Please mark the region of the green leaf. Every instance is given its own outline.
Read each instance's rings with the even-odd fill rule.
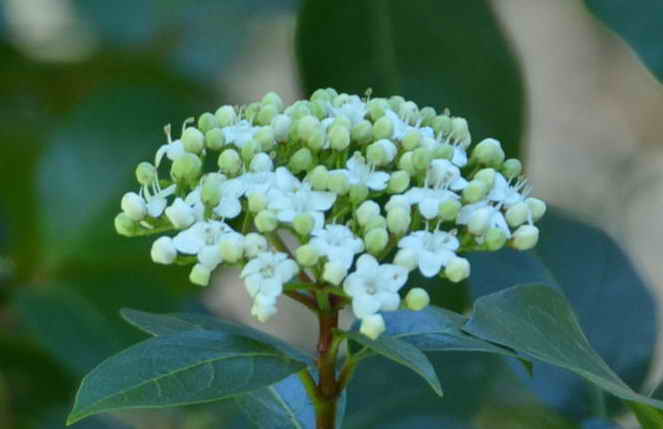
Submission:
[[[593,349],[581,329],[577,319],[565,297],[553,288],[541,285],[524,285],[515,287],[480,298],[476,301],[472,317],[465,327],[466,331],[476,336],[511,348],[524,354],[571,371],[577,374],[616,396],[626,400],[642,402],[658,408],[663,406],[663,402],[637,394],[617,376]]]
[[[67,423],[72,424],[90,415],[119,409],[134,408],[156,408],[178,406],[215,401],[231,396],[252,391],[274,383],[304,368],[305,364],[294,360],[274,347],[248,338],[208,331],[185,331],[178,334],[148,339],[104,361],[84,378],[77,394],[75,404]]]
[[[410,343],[385,335],[380,336],[377,340],[372,340],[358,332],[348,332],[344,334],[352,340],[366,347],[374,352],[411,369],[424,378],[429,384],[437,395],[443,396],[443,392],[439,380],[431,363],[424,353]]]
[[[246,337],[264,343],[269,344],[294,359],[309,364],[313,363],[312,357],[278,338],[248,326],[228,321],[215,317],[194,313],[183,313],[157,314],[128,309],[122,309],[121,314],[123,318],[136,327],[151,335],[158,336],[173,335],[181,332],[192,331],[200,331],[217,332]]]
[[[474,0],[456,2],[429,0],[418,0],[415,8],[411,3],[396,0],[382,1],[366,1],[338,0],[331,2],[306,0],[299,13],[296,40],[300,70],[305,90],[309,93],[320,87],[332,86],[341,91],[362,94],[370,87],[377,96],[401,95],[413,100],[420,106],[449,107],[454,114],[467,117],[476,141],[491,135],[502,141],[509,156],[516,155],[523,125],[524,90],[518,66],[488,0]]]
[[[641,58],[645,64],[659,80],[663,80],[663,46],[660,31],[660,26],[663,21],[663,3],[658,0],[640,0],[636,2],[628,2],[597,0],[585,0],[588,8],[626,41],[636,52]]]
[[[629,401],[628,404],[634,413],[642,429],[659,429],[663,428],[663,411],[641,403]]]

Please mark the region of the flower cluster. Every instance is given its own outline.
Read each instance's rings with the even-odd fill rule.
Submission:
[[[402,307],[400,292],[413,269],[428,277],[441,276],[458,283],[470,275],[470,263],[460,255],[467,251],[497,250],[506,245],[523,250],[534,247],[539,237],[535,222],[546,212],[545,202],[529,196],[530,187],[522,176],[521,162],[506,158],[500,142],[489,137],[470,149],[471,137],[466,120],[395,96],[388,98],[363,98],[320,88],[308,99],[286,107],[278,95],[270,92],[262,100],[242,107],[225,106],[185,122],[179,139],[174,139],[166,126],[167,143],[158,149],[153,163],[143,161],[136,169],[139,191],[125,194],[121,202],[122,212],[115,218],[116,231],[127,236],[162,234],[152,245],[151,258],[159,264],[191,264],[190,281],[205,286],[214,270],[222,264],[242,267],[241,276],[253,301],[252,314],[263,322],[276,313],[278,299],[288,287],[323,288],[347,301],[361,322],[361,331],[374,339],[385,329],[381,313]],[[420,310],[430,301],[425,291],[416,287],[407,294],[404,306]],[[290,251],[281,238],[287,234],[297,238],[299,245]]]

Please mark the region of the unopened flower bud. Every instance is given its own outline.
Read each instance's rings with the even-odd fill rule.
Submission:
[[[274,133],[272,127],[268,126],[263,126],[258,130],[254,136],[254,140],[258,143],[259,150],[264,151],[270,151],[274,146],[275,142]]]
[[[385,206],[385,209],[387,212],[397,207],[401,207],[404,209],[409,211],[412,205],[410,199],[405,195],[392,195],[389,200]]]
[[[309,108],[311,112],[311,114],[321,120],[326,118],[327,116],[327,108],[325,103],[318,101],[311,101],[309,104]]]
[[[332,101],[332,105],[335,107],[340,107],[344,104],[349,101],[350,97],[349,95],[345,93],[341,93],[334,97]]]
[[[299,213],[293,220],[293,227],[296,232],[301,236],[308,236],[315,227],[315,220],[310,214],[306,213]]]
[[[407,308],[414,311],[419,311],[427,307],[430,303],[430,297],[428,293],[425,289],[421,288],[412,288],[407,294],[405,300]]]
[[[199,157],[192,153],[184,153],[173,161],[171,168],[171,176],[177,181],[186,181],[190,183],[194,182],[200,175],[202,170],[202,162]]]
[[[325,133],[319,128],[314,130],[314,131],[308,140],[305,141],[306,145],[314,152],[316,153],[323,149],[327,143],[327,139]]]
[[[513,179],[517,177],[521,174],[522,170],[522,163],[518,159],[512,158],[504,161],[501,167],[501,171],[507,179]]]
[[[270,125],[273,118],[277,116],[280,113],[276,105],[270,104],[263,104],[260,108],[257,114],[256,119],[256,123],[259,125]]]
[[[306,267],[311,267],[317,264],[320,256],[319,252],[312,246],[307,244],[297,248],[295,254],[297,261],[301,266]]]
[[[189,280],[194,284],[201,286],[208,286],[210,280],[211,274],[211,270],[203,265],[201,264],[196,264],[192,269],[189,276]]]
[[[220,247],[216,245],[206,245],[199,251],[197,256],[198,260],[198,263],[204,266],[210,270],[214,269],[223,261],[223,257],[221,253]]]
[[[256,229],[260,232],[270,232],[275,230],[278,226],[278,219],[274,212],[267,210],[262,210],[255,216],[254,222]]]
[[[115,217],[114,221],[114,225],[116,230],[118,234],[129,237],[132,237],[136,235],[139,229],[138,223],[127,215],[126,213],[122,212]]]
[[[504,160],[505,155],[500,142],[492,138],[486,138],[479,143],[474,149],[472,153],[472,158],[483,164],[493,166],[499,166]]]
[[[135,221],[139,221],[145,218],[147,214],[147,206],[143,198],[134,192],[128,192],[122,197],[121,202],[121,208],[126,215],[131,219]]]
[[[450,199],[443,202],[439,205],[439,217],[444,221],[451,221],[456,219],[460,211],[461,207],[461,203],[454,199]]]
[[[441,134],[445,136],[450,135],[452,127],[452,123],[451,118],[447,115],[440,115],[435,117],[431,121],[431,127],[435,130],[436,134]]]
[[[203,134],[219,126],[219,122],[215,115],[211,113],[207,112],[201,115],[198,120],[198,128]]]
[[[432,159],[431,151],[425,148],[421,147],[413,151],[413,156],[412,160],[413,166],[416,171],[423,171],[427,170],[429,166]]]
[[[360,327],[360,332],[367,337],[375,341],[386,330],[385,323],[383,317],[379,314],[374,314],[365,317],[362,319]]]
[[[374,98],[369,101],[368,105],[368,109],[371,119],[375,122],[382,118],[387,110],[390,109],[389,103],[385,99],[381,98]]]
[[[313,156],[311,152],[308,148],[300,148],[291,157],[288,165],[290,170],[295,174],[302,172],[311,168],[313,164]]]
[[[191,225],[195,220],[193,209],[180,198],[176,198],[172,205],[165,209],[165,213],[173,226],[178,229],[184,229]]]
[[[153,164],[146,162],[141,162],[137,167],[135,172],[138,183],[142,185],[148,185],[153,183],[157,181],[157,171]]]
[[[494,213],[494,209],[491,207],[481,207],[473,212],[469,220],[468,225],[468,229],[470,233],[477,235],[481,235],[485,233],[490,226],[490,222]]]
[[[251,315],[255,317],[259,322],[264,323],[273,317],[277,312],[276,302],[276,298],[271,296],[267,296],[263,294],[257,294],[255,297],[254,303],[251,309]]]
[[[378,216],[380,213],[380,206],[375,202],[371,200],[367,200],[362,203],[358,208],[355,213],[359,225],[363,226],[367,225],[368,221],[374,216]]]
[[[363,145],[369,143],[372,139],[373,135],[371,122],[367,120],[362,120],[353,127],[351,133],[351,139],[359,144]]]
[[[400,170],[393,173],[389,179],[387,191],[391,193],[401,193],[405,191],[409,187],[410,183],[410,174],[404,170]]]
[[[492,251],[496,251],[502,248],[505,244],[507,240],[507,234],[502,228],[492,227],[487,231],[486,236],[485,243],[488,250]]]
[[[406,102],[404,98],[404,97],[396,95],[390,97],[388,101],[390,108],[396,112],[400,111],[400,106],[404,103]]]
[[[491,189],[494,184],[496,172],[493,168],[485,168],[478,171],[474,176],[474,180],[477,180],[485,184],[486,189]]]
[[[536,226],[530,225],[521,225],[513,234],[511,245],[516,249],[521,250],[527,250],[535,247],[538,241],[539,235],[539,230]]]
[[[411,222],[411,218],[410,211],[405,209],[401,207],[396,207],[387,212],[387,224],[389,231],[398,236],[405,234],[408,230]]]
[[[309,141],[315,130],[319,129],[320,125],[319,119],[312,115],[308,115],[298,120],[297,125],[298,134],[300,138],[305,141]]]
[[[351,184],[349,191],[350,202],[353,204],[359,204],[366,200],[369,194],[369,190],[367,186],[361,183]]]
[[[433,155],[437,159],[443,159],[452,160],[454,156],[455,151],[453,146],[447,143],[443,143],[436,147]]]
[[[329,134],[332,149],[339,151],[343,151],[349,146],[350,142],[350,134],[349,129],[343,126],[339,125],[335,125],[330,129]]]
[[[221,150],[221,149],[225,143],[225,136],[223,132],[220,128],[215,128],[208,131],[205,136],[205,143],[208,149],[213,150]]]
[[[331,102],[332,98],[332,97],[329,92],[325,89],[320,88],[315,91],[314,92],[311,97],[311,101],[330,102]]]
[[[256,172],[267,172],[273,170],[273,162],[269,155],[263,152],[256,154],[250,163],[250,167],[251,171]]]
[[[398,164],[398,168],[409,173],[411,175],[416,174],[417,170],[414,165],[414,153],[411,151],[402,154],[399,160]]]
[[[249,104],[245,107],[243,112],[245,117],[249,122],[253,122],[255,121],[259,111],[261,107],[261,104],[257,102],[254,102]]]
[[[151,258],[155,263],[164,264],[170,264],[174,262],[177,256],[177,251],[174,245],[171,237],[163,236],[153,242],[151,250]]]
[[[266,94],[265,94],[261,100],[262,105],[273,105],[280,112],[283,108],[283,103],[282,99],[278,93],[271,91]]]
[[[392,137],[394,132],[393,123],[387,116],[383,116],[375,122],[373,126],[373,137],[375,140],[388,139]]]
[[[204,204],[210,207],[214,207],[218,205],[221,199],[222,194],[221,189],[221,184],[225,181],[225,177],[221,174],[217,173],[210,173],[204,177],[201,192],[201,198]]]
[[[388,243],[389,239],[389,235],[387,231],[384,227],[374,227],[367,232],[364,236],[364,240],[367,251],[375,256],[381,253],[386,247]]]
[[[236,175],[240,171],[241,167],[241,160],[239,155],[237,151],[233,149],[225,149],[219,156],[218,161],[218,165],[221,171],[226,174],[232,176]]]
[[[325,263],[322,276],[323,280],[336,286],[340,285],[343,280],[347,274],[347,269],[340,263],[336,261],[329,261]]]
[[[245,163],[250,163],[252,159],[256,156],[256,154],[260,152],[260,146],[256,140],[252,139],[243,144],[240,150],[240,154],[242,159]]]
[[[253,232],[247,234],[244,239],[244,252],[248,258],[252,258],[264,251],[268,248],[268,244],[266,238],[258,233]]]
[[[311,111],[308,107],[308,102],[301,100],[296,102],[285,110],[285,113],[291,116],[293,119],[298,120],[310,115],[311,115]]]
[[[398,251],[394,259],[394,263],[410,271],[411,271],[418,267],[418,259],[416,251],[410,248],[403,248]]]
[[[529,206],[524,202],[519,202],[510,207],[506,212],[505,216],[508,223],[511,227],[516,227],[526,222],[530,214]]]
[[[533,221],[538,221],[545,214],[546,210],[546,206],[545,202],[537,198],[527,198],[525,201],[532,215]]]
[[[421,123],[424,126],[431,126],[433,118],[437,115],[435,109],[429,106],[426,106],[421,109],[419,113],[420,117]]]
[[[322,191],[327,189],[327,185],[329,178],[329,174],[327,168],[323,165],[319,165],[314,168],[307,174],[306,179],[311,185],[312,188],[317,191]]]
[[[233,107],[228,105],[226,105],[221,107],[216,111],[215,115],[218,121],[220,127],[226,127],[231,125],[235,123],[236,119],[236,113]]]
[[[464,258],[460,257],[452,257],[448,262],[445,269],[445,276],[452,282],[456,283],[461,281],[469,277],[470,273],[470,264],[468,260]]]
[[[467,121],[463,118],[459,117],[455,117],[451,119],[451,133],[456,141],[459,142],[465,149],[469,146],[471,142],[471,138],[469,130]]]
[[[244,255],[244,244],[241,235],[238,234],[237,236],[229,235],[231,236],[222,239],[219,244],[221,255],[224,261],[232,264],[236,263],[240,261]]]
[[[416,129],[414,129],[409,132],[405,136],[402,141],[402,145],[404,149],[410,151],[416,149],[420,145],[422,141],[422,137],[421,132]]]
[[[415,102],[410,101],[406,101],[399,106],[398,113],[400,117],[404,118],[411,123],[418,117],[419,113],[418,107]]]
[[[263,192],[252,192],[248,197],[248,207],[250,212],[255,213],[259,212],[265,209],[267,205],[268,201],[266,194]]]
[[[337,171],[333,171],[329,173],[328,186],[329,191],[333,192],[339,195],[344,195],[349,191],[350,187],[349,181],[347,176],[343,172]]]
[[[273,135],[276,141],[281,142],[286,141],[292,124],[292,119],[287,115],[283,114],[279,114],[273,118],[271,125],[273,131]]]
[[[389,139],[381,139],[368,146],[366,156],[369,162],[378,166],[382,166],[391,162],[395,157],[397,153],[397,147]]]
[[[466,202],[470,203],[474,203],[480,200],[485,196],[487,191],[487,187],[482,181],[476,180],[471,180],[468,184],[463,190],[463,198]]]

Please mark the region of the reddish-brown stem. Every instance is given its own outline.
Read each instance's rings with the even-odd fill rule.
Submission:
[[[336,403],[339,395],[339,391],[336,378],[336,364],[339,342],[335,335],[335,331],[338,326],[338,310],[330,304],[330,308],[320,311],[319,316],[318,367],[319,372],[318,395],[316,403],[316,425],[317,429],[335,429],[336,423]]]
[[[315,299],[311,296],[302,293],[297,291],[285,291],[284,293],[289,297],[301,303],[314,312],[318,312],[318,307]]]

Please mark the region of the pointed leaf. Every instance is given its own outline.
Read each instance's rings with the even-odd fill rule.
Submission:
[[[409,368],[416,372],[428,382],[438,396],[443,396],[443,392],[433,366],[424,353],[410,343],[385,335],[380,336],[377,340],[373,340],[358,332],[347,332],[346,336],[359,344],[367,347],[374,352]]]
[[[659,408],[663,408],[663,402],[637,394],[626,385],[609,367],[593,349],[582,331],[577,319],[565,297],[553,288],[541,285],[524,285],[515,287],[480,298],[476,301],[472,317],[465,327],[466,331],[481,338],[506,346],[532,357],[574,372],[622,399],[646,403]]]
[[[158,408],[216,401],[234,395],[249,392],[274,383],[304,368],[305,364],[293,360],[274,347],[243,337],[208,331],[186,331],[174,335],[151,338],[128,349],[104,361],[84,378],[77,394],[74,408],[68,419],[68,424],[72,424],[90,415],[124,408]]]

